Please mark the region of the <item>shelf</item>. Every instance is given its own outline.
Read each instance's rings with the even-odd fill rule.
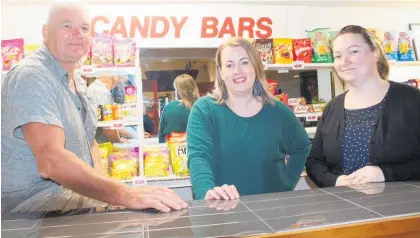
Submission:
[[[393,67],[403,67],[416,66],[420,67],[420,61],[404,61],[406,62],[400,61],[389,61],[390,66]]]
[[[275,71],[298,70],[315,70],[322,69],[331,70],[333,67],[333,63],[303,63],[303,68],[295,69],[293,64],[270,64],[266,65],[265,70],[271,71]],[[416,66],[420,67],[420,61],[389,61],[390,66],[393,67],[403,67]]]
[[[266,66],[266,70],[270,71],[289,70],[308,70],[327,69],[332,69],[333,65],[332,63],[304,63],[303,66],[303,68],[295,69],[293,64],[269,64]]]
[[[315,116],[319,117],[322,116],[322,112],[318,112],[314,113],[295,113],[295,116],[299,118],[305,118],[309,116]]]
[[[141,120],[131,121],[126,121],[123,120],[119,121],[98,121],[97,126],[98,127],[113,127],[130,126],[139,126],[141,124],[140,121]]]
[[[171,188],[189,187],[193,186],[191,184],[190,177],[182,177],[168,176],[170,177],[165,177],[145,178],[137,178],[134,180],[121,180],[121,182],[123,182],[129,185],[137,186],[141,185],[160,186]],[[145,180],[148,182],[144,183],[144,181]]]
[[[115,75],[128,74],[137,74],[138,68],[136,67],[113,67],[101,68],[97,68],[86,66],[81,69],[77,69],[76,72],[84,76],[90,77],[101,76]]]

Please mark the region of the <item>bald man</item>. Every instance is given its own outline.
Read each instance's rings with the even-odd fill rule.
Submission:
[[[86,94],[86,88],[73,73],[77,62],[87,53],[91,41],[89,17],[85,8],[75,3],[58,3],[50,9],[47,22],[42,29],[44,43],[39,51],[24,59],[5,76],[1,91],[2,107],[1,140],[2,192],[2,212],[22,211],[22,208],[41,204],[39,199],[53,199],[59,197],[69,189],[78,194],[111,204],[136,209],[154,208],[164,212],[182,209],[188,205],[171,190],[160,187],[150,187],[132,188],[104,176],[93,168],[94,162],[99,160],[98,146],[94,138],[96,129],[95,109],[89,104]]]

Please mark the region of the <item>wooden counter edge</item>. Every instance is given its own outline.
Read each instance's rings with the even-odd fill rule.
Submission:
[[[401,237],[407,238],[412,237],[420,237],[420,215],[416,215],[414,216],[409,216],[379,220],[364,222],[333,226],[310,229],[290,231],[262,236],[252,236],[255,238],[298,238],[309,237],[313,238],[338,237],[342,238],[346,237],[358,237],[371,238],[390,237],[394,238]]]

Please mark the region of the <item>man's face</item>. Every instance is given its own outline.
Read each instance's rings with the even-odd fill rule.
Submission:
[[[91,42],[90,27],[88,15],[80,7],[71,7],[60,10],[57,14],[53,15],[48,25],[44,26],[43,32],[45,41],[48,48],[56,59],[64,63],[76,63],[88,52]]]

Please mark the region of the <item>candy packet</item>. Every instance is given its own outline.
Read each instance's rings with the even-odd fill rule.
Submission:
[[[397,50],[398,48],[398,40],[396,32],[392,31],[388,31],[384,33],[384,41],[383,39],[382,47],[388,59],[388,60],[395,61],[397,60],[398,56]]]
[[[112,67],[113,65],[113,41],[112,37],[107,35],[101,34],[97,34],[93,40],[92,39],[91,52],[91,65],[95,67]]]
[[[2,69],[3,71],[7,71],[14,67],[18,62],[24,58],[24,41],[23,37],[18,39],[2,40],[1,43],[1,48],[2,64],[3,62]]]
[[[275,38],[277,39],[273,39],[273,47],[275,64],[292,64],[293,62],[293,43],[292,45],[293,40],[289,38]]]
[[[118,66],[123,67],[134,67],[135,65],[136,49],[136,45],[134,40],[132,39],[120,39],[114,38],[113,42],[114,60],[114,65],[118,67]]]
[[[409,32],[401,32],[400,31],[398,40],[397,59],[399,61],[415,61],[415,55],[413,47],[413,40]]]
[[[307,31],[307,35],[311,40],[313,52],[313,63],[332,63],[333,61],[332,53],[330,43],[330,32],[329,28],[318,28],[311,31]]]

